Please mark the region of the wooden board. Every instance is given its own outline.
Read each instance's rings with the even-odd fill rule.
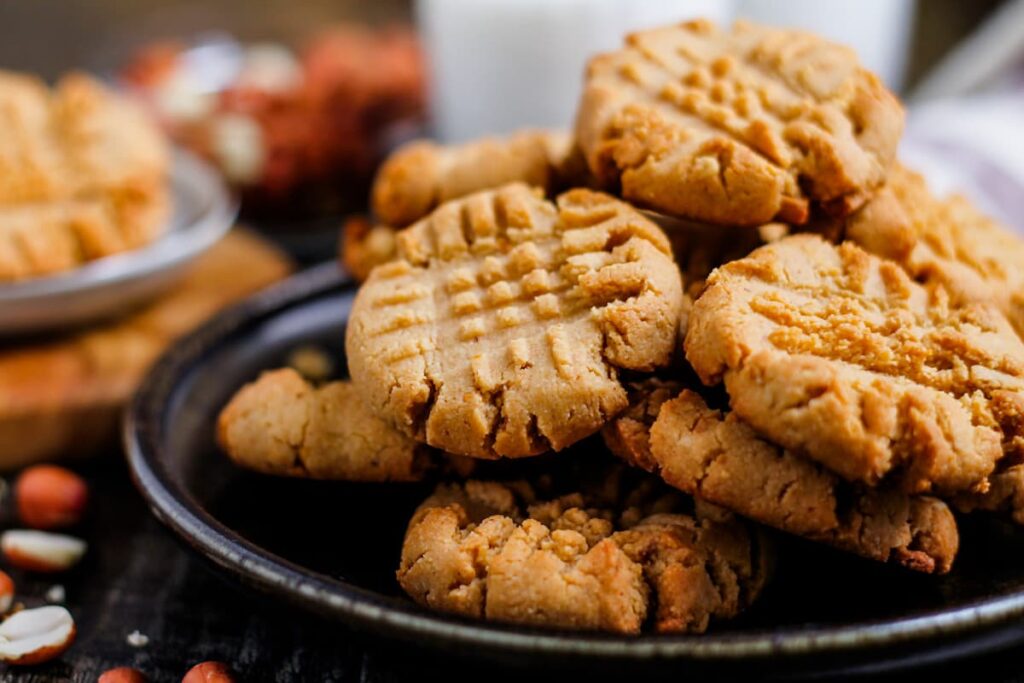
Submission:
[[[251,233],[236,229],[204,255],[173,290],[152,304],[120,320],[59,337],[0,347],[0,470],[12,469],[29,463],[90,454],[114,440],[121,409],[150,365],[170,343],[229,304],[289,275],[293,266],[283,253]]]

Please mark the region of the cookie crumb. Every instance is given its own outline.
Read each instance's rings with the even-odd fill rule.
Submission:
[[[137,648],[145,647],[149,642],[149,637],[137,630],[134,630],[126,636],[126,642],[131,646]]]
[[[325,381],[333,375],[335,370],[335,364],[327,352],[316,346],[308,345],[296,348],[288,355],[287,365],[295,370],[306,379],[313,382],[320,382]]]
[[[59,584],[57,584],[52,586],[46,591],[45,596],[46,601],[53,604],[63,604],[66,599],[66,592],[64,586]]]

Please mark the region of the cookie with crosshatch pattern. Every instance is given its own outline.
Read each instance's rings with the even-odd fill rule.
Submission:
[[[868,254],[850,241],[834,246],[813,234],[789,236],[718,268],[691,309],[685,341],[686,357],[706,385],[724,382],[733,412],[765,438],[814,460],[848,480],[875,486],[885,479],[899,484],[907,493],[984,493],[997,460],[1021,454],[1024,419],[1024,344],[995,304],[957,302],[942,286],[917,284],[897,263]]]
[[[681,277],[664,232],[630,206],[609,196],[587,190],[566,191],[552,204],[539,191],[517,183],[449,202],[398,235],[399,259],[375,269],[355,298],[345,340],[351,377],[375,412],[416,439],[450,452],[484,458],[528,456],[563,448],[595,432],[627,404],[626,392],[618,377],[620,369],[648,371],[668,363],[675,349],[682,296]]]
[[[853,51],[804,32],[769,28],[740,21],[729,31],[702,20],[630,34],[623,49],[595,57],[589,64],[576,125],[577,139],[592,171],[605,187],[619,187],[624,198],[670,215],[718,224],[752,226],[774,220],[797,224],[806,222],[812,201],[834,214],[845,215],[863,204],[885,180],[903,127],[903,111],[896,97],[870,72],[861,67]]]
[[[1007,317],[1019,335],[1024,336],[1024,241],[1010,229],[984,213],[962,195],[941,196],[932,192],[923,176],[897,162],[881,192],[859,211],[840,221],[825,221],[816,228],[833,241],[849,240],[855,242],[867,252],[896,261],[917,281],[942,285],[955,301],[990,303],[998,307]]]

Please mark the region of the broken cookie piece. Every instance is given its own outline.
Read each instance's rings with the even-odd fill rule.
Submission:
[[[218,420],[218,441],[230,458],[240,466],[268,474],[354,481],[413,481],[420,480],[433,461],[430,450],[391,428],[367,409],[349,381],[335,381],[319,386],[312,385],[291,368],[263,372],[258,379],[239,390],[221,413]]]
[[[683,390],[684,384],[679,381],[648,378],[648,379],[630,384],[628,388],[629,407],[604,427],[601,434],[606,446],[614,455],[630,465],[648,472],[657,472],[658,464],[651,453],[650,444],[650,431],[664,403],[676,397]]]
[[[535,625],[636,633],[649,621],[657,631],[703,633],[710,620],[733,617],[757,598],[768,572],[759,537],[734,518],[693,517],[679,514],[655,514],[628,528],[615,531],[615,511],[569,506],[571,502],[585,503],[578,493],[564,498],[558,504],[535,502],[524,510],[523,498],[503,483],[471,481],[462,486],[444,485],[416,511],[407,531],[397,576],[401,586],[416,602],[435,609],[481,618]]]
[[[1003,514],[1017,524],[1024,525],[1024,464],[1016,464],[1001,469],[991,476],[989,490],[983,493],[968,493],[955,496],[952,500],[953,505],[960,511],[966,513],[981,511]]]
[[[355,216],[346,221],[342,230],[339,258],[341,263],[357,282],[365,281],[373,269],[394,259],[397,255],[396,230],[389,226],[381,224],[372,224],[363,217]]]
[[[733,413],[724,414],[707,406],[702,396],[684,388],[677,397],[669,397],[672,385],[648,383],[646,392],[636,392],[633,406],[604,430],[606,442],[615,455],[661,476],[667,483],[698,498],[723,507],[749,519],[878,561],[897,563],[914,570],[929,573],[947,573],[951,567],[959,544],[955,519],[945,503],[929,496],[909,496],[894,490],[867,489],[847,483],[814,462],[802,458],[765,440]]]

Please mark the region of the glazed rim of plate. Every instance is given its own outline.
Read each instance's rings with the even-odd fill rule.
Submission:
[[[426,610],[405,599],[388,596],[302,567],[243,539],[211,515],[171,476],[164,465],[164,417],[179,379],[229,336],[313,296],[339,291],[345,282],[333,262],[309,270],[227,309],[178,343],[152,367],[127,411],[123,426],[124,441],[133,480],[157,518],[207,558],[243,579],[244,583],[298,603],[318,613],[337,617],[359,626],[408,638],[425,637],[453,644],[491,648],[513,654],[581,655],[601,659],[691,658],[697,660],[754,660],[772,656],[805,656],[850,653],[867,648],[908,644],[995,627],[1024,614],[1024,591],[975,600],[952,609],[892,619],[871,620],[838,626],[787,627],[796,631],[776,632],[765,630],[696,635],[647,634],[635,636],[560,630],[483,621]]]
[[[171,225],[153,241],[137,248],[96,259],[69,270],[0,285],[0,304],[65,294],[100,286],[109,286],[164,269],[205,250],[219,240],[233,224],[239,208],[223,180],[215,170],[189,152],[174,148],[168,180],[172,201]],[[185,220],[177,219],[183,211]]]

